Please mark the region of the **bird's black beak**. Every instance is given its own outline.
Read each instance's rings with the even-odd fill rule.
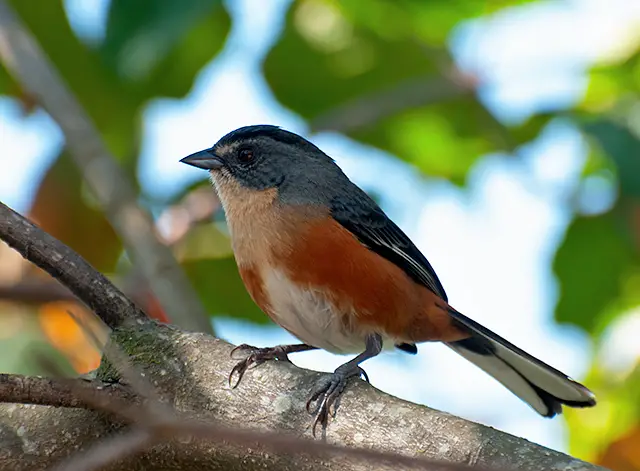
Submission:
[[[213,170],[218,169],[224,166],[224,162],[217,156],[213,152],[210,148],[206,150],[200,151],[190,155],[180,160],[180,162],[202,169],[209,170]]]

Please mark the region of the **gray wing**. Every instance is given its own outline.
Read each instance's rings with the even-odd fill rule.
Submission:
[[[433,268],[426,258],[396,224],[390,220],[378,205],[363,192],[358,191],[356,195],[347,198],[343,196],[334,198],[331,203],[331,213],[332,217],[355,236],[366,247],[395,264],[402,269],[415,281],[423,285],[446,301],[447,296]]]

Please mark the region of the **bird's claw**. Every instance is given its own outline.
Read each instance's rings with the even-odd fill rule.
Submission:
[[[328,423],[329,416],[335,418],[342,394],[343,393],[349,379],[353,377],[362,377],[368,382],[370,382],[366,373],[361,367],[357,366],[355,368],[343,369],[338,368],[335,372],[324,376],[319,380],[306,404],[306,409],[308,413],[315,415],[312,427],[312,433],[315,438],[317,425],[321,425],[323,432],[325,431]],[[312,408],[312,403],[318,401],[316,407]]]
[[[252,366],[257,366],[269,360],[289,361],[287,353],[283,351],[280,347],[263,348],[255,347],[247,344],[243,344],[234,348],[230,353],[230,358],[235,359],[242,358],[233,368],[230,373],[228,378],[229,386],[233,389],[239,385],[247,369]],[[232,381],[235,374],[239,375],[237,381],[232,386]]]

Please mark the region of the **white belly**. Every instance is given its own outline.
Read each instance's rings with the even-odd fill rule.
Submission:
[[[271,314],[276,322],[305,343],[335,353],[361,353],[365,347],[365,337],[372,332],[355,328],[346,327],[342,320],[344,315],[355,315],[355,313],[338,312],[332,302],[324,296],[322,292],[311,287],[307,289],[300,288],[294,283],[290,281],[284,273],[278,270],[272,270],[262,275],[265,291],[269,299]]]

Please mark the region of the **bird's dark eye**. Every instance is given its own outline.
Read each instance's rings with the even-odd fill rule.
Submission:
[[[238,152],[238,158],[240,162],[245,163],[249,162],[254,159],[254,154],[252,150],[248,149],[244,148],[246,149],[240,149]]]

